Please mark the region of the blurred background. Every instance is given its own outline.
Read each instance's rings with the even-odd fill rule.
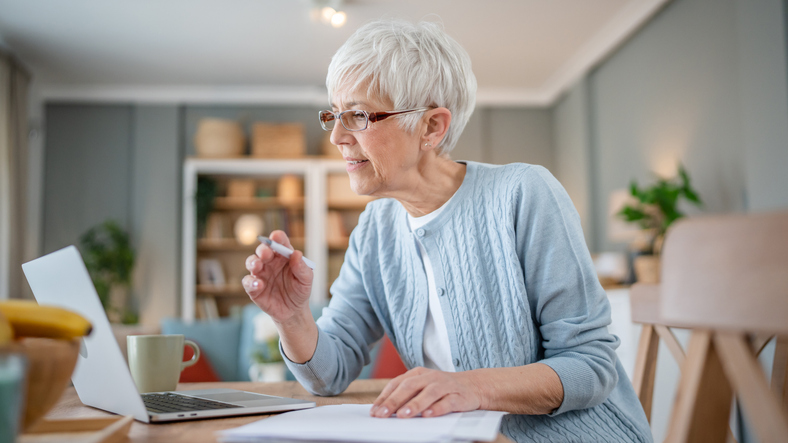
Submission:
[[[164,318],[219,318],[235,314],[248,300],[240,287],[244,257],[253,250],[256,234],[283,228],[320,267],[313,301],[319,307],[329,298],[328,288],[342,263],[347,238],[368,199],[354,197],[348,187],[344,165],[318,125],[316,112],[328,106],[324,77],[332,55],[357,27],[380,17],[438,21],[470,54],[479,86],[476,109],[451,158],[494,163],[526,162],[545,166],[563,183],[578,210],[588,245],[606,288],[624,287],[636,279],[659,281],[631,271],[639,256],[659,256],[660,228],[682,215],[759,212],[788,208],[788,75],[786,70],[788,3],[784,0],[303,0],[0,0],[0,299],[31,296],[19,264],[71,244],[78,244],[113,321],[156,328]],[[674,195],[667,206],[648,199],[659,193]]]

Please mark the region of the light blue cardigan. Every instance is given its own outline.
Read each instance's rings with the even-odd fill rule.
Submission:
[[[369,361],[369,350],[384,332],[390,337],[408,369],[423,365],[422,339],[428,304],[427,278],[412,235],[419,236],[431,260],[450,341],[452,357],[457,370],[518,366],[540,361],[555,370],[564,386],[563,404],[549,416],[507,415],[501,431],[516,441],[651,442],[652,438],[644,412],[615,353],[620,340],[606,330],[611,321],[609,302],[597,279],[574,205],[559,182],[545,168],[524,164],[498,166],[469,162],[463,183],[442,214],[411,234],[402,205],[391,198],[370,202],[353,232],[340,276],[331,287],[332,299],[318,321],[319,335],[315,355],[305,364],[286,363],[305,388],[319,396],[341,394]]]

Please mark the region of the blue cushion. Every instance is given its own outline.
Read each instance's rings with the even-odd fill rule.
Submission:
[[[240,319],[228,318],[206,321],[196,321],[192,323],[186,323],[179,319],[168,318],[161,320],[162,334],[183,334],[186,338],[196,341],[201,348],[201,352],[208,356],[214,369],[223,381],[237,381],[239,343],[241,324]],[[242,380],[248,380],[248,376]]]

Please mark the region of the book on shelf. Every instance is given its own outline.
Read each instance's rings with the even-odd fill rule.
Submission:
[[[219,313],[218,306],[214,297],[212,296],[202,296],[198,298],[196,305],[197,315],[200,319],[210,320],[214,320],[220,318]]]

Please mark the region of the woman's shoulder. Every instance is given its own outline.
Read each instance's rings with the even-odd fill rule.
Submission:
[[[477,185],[483,188],[494,192],[502,187],[508,189],[516,188],[528,192],[536,192],[550,188],[558,184],[558,182],[548,169],[540,165],[524,163],[512,163],[501,165],[497,165],[484,163],[468,162],[468,166],[474,170],[478,181]]]

